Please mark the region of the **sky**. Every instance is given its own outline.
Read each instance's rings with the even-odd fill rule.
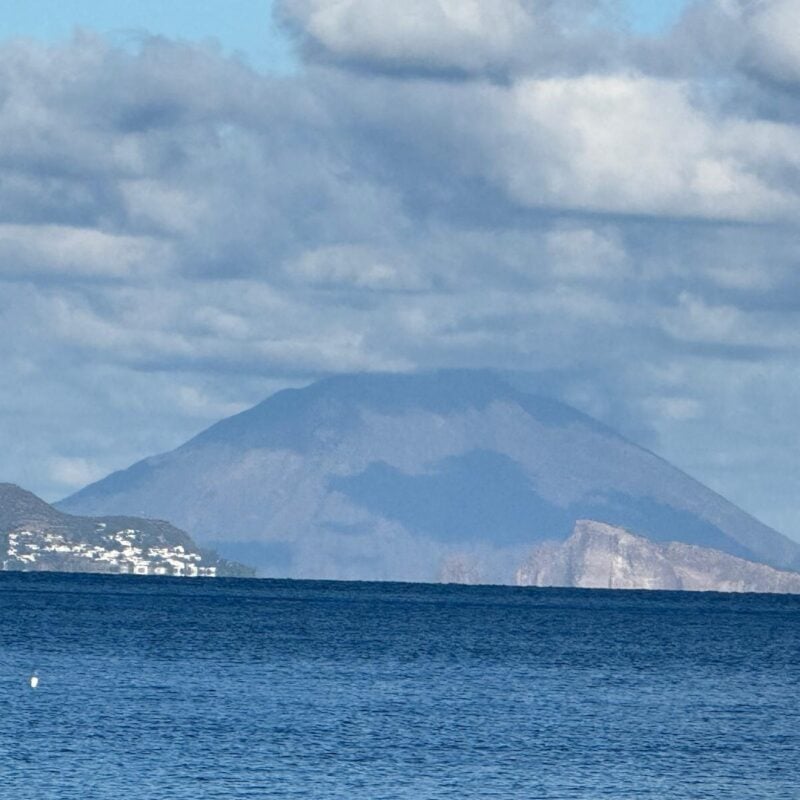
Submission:
[[[214,39],[228,55],[237,54],[255,68],[264,71],[287,71],[296,65],[289,38],[273,18],[273,3],[268,0],[138,0],[134,3],[110,3],[106,0],[28,0],[23,3],[15,3],[0,16],[0,40],[22,37],[52,42],[68,38],[76,28],[85,28],[104,34],[121,44],[140,35],[161,36],[176,40],[200,42]],[[621,11],[622,17],[637,30],[650,33],[662,30],[676,20],[687,0],[626,0]]]
[[[0,387],[0,476],[54,500],[144,456],[170,449],[216,420],[256,403],[271,392],[341,371],[493,366],[533,373],[542,391],[579,407],[663,456],[777,529],[800,540],[797,458],[800,442],[800,52],[798,0],[698,0],[690,5],[578,0],[282,0],[130,5],[75,1],[18,3],[0,19],[0,347],[5,379]]]
[[[111,3],[106,0],[29,0],[5,10],[0,21],[0,39],[23,37],[52,42],[69,38],[77,27],[100,32],[121,45],[142,36],[161,36],[176,40],[199,42],[215,40],[227,55],[237,54],[255,68],[262,70],[284,70],[293,65],[291,47],[272,19],[272,3],[267,0],[138,0],[134,3]]]

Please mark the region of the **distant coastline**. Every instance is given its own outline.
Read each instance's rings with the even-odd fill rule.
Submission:
[[[166,522],[132,517],[111,517],[97,518],[69,515],[56,509],[31,493],[13,484],[0,484],[0,570],[8,572],[46,571],[184,577],[255,577],[255,570],[243,564],[222,558],[214,551],[199,547],[188,534]]]

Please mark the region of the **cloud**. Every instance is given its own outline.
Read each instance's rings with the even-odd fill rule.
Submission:
[[[86,459],[80,458],[67,458],[57,457],[50,460],[50,477],[59,484],[77,489],[103,477],[104,473],[102,468]]]
[[[419,274],[418,267],[402,253],[394,253],[360,245],[339,244],[321,247],[304,252],[296,261],[284,265],[284,269],[290,282],[322,287],[362,289],[376,291],[419,291],[427,287],[425,278]]]
[[[168,272],[173,259],[169,244],[147,237],[111,234],[92,228],[81,228],[58,225],[0,225],[0,272],[10,276],[31,277],[38,273],[40,277],[56,274],[69,279],[94,278],[120,279]]]
[[[764,165],[783,163],[793,169],[797,163],[798,133],[788,126],[726,118],[691,101],[691,88],[683,82],[636,76],[613,76],[533,80],[517,83],[504,107],[506,118],[503,147],[494,163],[510,194],[524,204],[607,212],[750,220],[796,217],[800,206],[794,190],[766,180]],[[547,159],[535,157],[544,149]]]
[[[742,65],[765,78],[788,84],[800,83],[800,42],[795,34],[800,27],[800,8],[794,0],[764,0],[754,3],[743,0],[718,0],[711,5],[710,12],[716,15],[729,32],[735,30],[741,50]]]
[[[596,279],[601,280],[616,280],[631,276],[631,268],[625,248],[618,233],[612,229],[607,231],[571,225],[573,226],[554,227],[546,236],[547,253],[552,257],[552,269],[555,276],[568,280]]]
[[[762,84],[761,89],[771,89],[770,84],[790,91],[800,80],[800,46],[794,33],[800,23],[800,10],[794,0],[704,0],[689,5],[664,47],[658,46],[644,57],[655,59],[653,63],[670,64],[670,68],[677,71],[694,70],[711,71],[718,78],[754,79]],[[782,99],[792,105],[796,102],[784,92]]]
[[[88,31],[53,47],[31,42],[0,43],[0,347],[6,387],[0,397],[3,474],[55,498],[71,490],[80,477],[125,466],[137,458],[173,447],[219,417],[258,401],[271,391],[339,371],[489,365],[527,375],[528,387],[564,398],[653,447],[769,521],[800,522],[789,491],[769,502],[771,481],[784,486],[798,422],[798,371],[800,135],[792,40],[785,36],[793,4],[696,3],[672,33],[643,40],[617,23],[612,3],[505,0],[478,3],[285,0],[281,10],[306,59],[293,75],[263,75],[211,48],[153,38],[123,49]]]
[[[751,52],[759,64],[763,66],[768,73],[780,80],[792,83],[800,83],[800,44],[795,33],[800,27],[800,8],[794,0],[779,0],[774,2],[767,3],[753,9],[748,20],[751,31]]]
[[[512,71],[557,65],[563,69],[575,69],[575,61],[598,60],[585,52],[586,41],[602,39],[608,50],[613,40],[610,28],[601,36],[598,18],[613,19],[608,3],[578,0],[408,0],[401,5],[376,0],[284,0],[279,5],[279,17],[296,32],[311,58],[340,62],[360,67],[394,72],[457,76],[482,74],[505,75]]]
[[[734,348],[741,348],[744,353],[761,350],[765,355],[768,351],[797,350],[800,346],[800,338],[789,322],[793,315],[783,315],[755,310],[748,310],[732,305],[712,304],[700,296],[687,292],[681,293],[674,307],[665,310],[662,317],[664,330],[676,340],[729,347],[733,354]]]
[[[391,64],[414,64],[429,67],[462,69],[466,71],[480,71],[504,62],[512,51],[533,34],[535,27],[533,17],[519,0],[410,0],[402,5],[388,4],[372,0],[348,0],[332,3],[321,0],[295,0],[284,4],[284,15],[300,26],[312,42],[332,55],[350,60],[381,61]]]

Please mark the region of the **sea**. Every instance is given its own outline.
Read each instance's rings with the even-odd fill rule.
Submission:
[[[800,597],[786,596],[365,583],[0,573],[0,797],[14,800],[256,798],[371,800],[505,799],[624,800],[800,798]]]

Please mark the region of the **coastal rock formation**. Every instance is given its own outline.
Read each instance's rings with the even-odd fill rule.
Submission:
[[[573,534],[564,542],[544,543],[536,548],[525,563],[517,572],[516,583],[521,586],[556,586],[590,588],[684,590],[704,591],[800,593],[800,574],[781,570],[726,554],[720,551],[676,542],[659,543],[617,527],[590,520],[581,520],[576,523]]]
[[[593,518],[633,530],[655,541],[676,540],[788,569],[800,567],[800,545],[766,526],[671,465],[571,407],[523,390],[521,376],[504,377],[490,371],[457,370],[428,373],[344,375],[325,379],[304,388],[281,391],[251,409],[217,423],[172,452],[148,458],[87,487],[57,505],[66,512],[84,514],[132,513],[170,520],[226,556],[257,565],[262,575],[278,577],[426,581],[478,575],[486,583],[513,583],[515,571],[535,543],[554,538],[567,539],[577,519]],[[452,561],[464,554],[471,562],[466,571]]]
[[[184,577],[249,576],[254,572],[243,565],[220,558],[216,553],[199,548],[186,533],[165,522],[128,517],[85,518],[69,515],[59,511],[32,494],[12,484],[0,484],[0,571],[47,571],[179,576]]]

